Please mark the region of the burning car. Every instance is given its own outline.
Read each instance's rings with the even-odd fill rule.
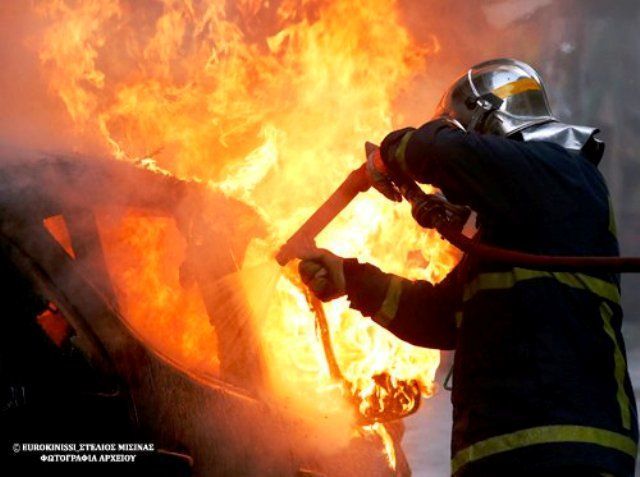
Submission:
[[[259,339],[238,317],[226,317],[226,326],[217,326],[214,283],[231,274],[247,243],[220,238],[220,233],[247,236],[265,233],[253,211],[241,203],[206,191],[199,185],[119,162],[5,150],[0,194],[2,211],[2,255],[5,280],[14,282],[5,301],[10,312],[8,342],[3,343],[3,360],[15,378],[12,387],[22,395],[10,401],[6,432],[13,440],[112,438],[153,441],[159,456],[147,463],[191,475],[409,475],[409,469],[400,448],[401,425],[364,420],[347,445],[333,450],[319,448],[314,426],[282,407],[282,402],[265,399]],[[123,262],[121,246],[109,214],[118,214],[118,220],[142,232],[152,222],[154,231],[163,230],[167,250],[158,247],[156,259],[165,261],[181,311],[193,313],[189,330],[185,320],[163,323],[164,317],[150,313],[148,324],[129,312],[135,291],[121,289],[127,285],[125,273],[110,265],[115,258]],[[170,251],[179,237],[185,252],[177,261]],[[139,275],[133,260],[126,263],[132,280],[145,281]],[[175,336],[160,341],[158,331],[147,331],[147,325],[167,333],[172,326]],[[205,222],[200,215],[203,210],[220,210],[220,214]],[[30,369],[44,367],[55,376],[45,376]],[[160,296],[167,291],[160,286],[146,291]],[[47,399],[42,398],[43,387],[55,384],[56,391],[47,390]],[[385,434],[365,429],[381,426]],[[166,298],[158,297],[167,315]],[[201,296],[198,309],[191,301]],[[203,256],[197,266],[189,261]],[[28,356],[15,350],[29,348]],[[194,324],[194,315],[203,320]],[[213,247],[214,253],[201,253]]]
[[[55,364],[51,357],[62,350],[81,359],[67,371],[38,372],[48,388],[64,388],[53,377],[75,376],[70,370],[84,368],[90,387],[74,393],[116,403],[110,411],[97,411],[96,402],[63,406],[68,417],[76,408],[103,417],[101,426],[74,415],[76,424],[149,441],[161,449],[162,468],[179,467],[198,475],[402,475],[410,472],[401,449],[402,419],[432,393],[439,352],[405,344],[349,308],[344,299],[323,306],[306,293],[292,265],[280,269],[274,258],[277,250],[344,177],[363,161],[360,144],[391,129],[396,91],[424,68],[424,60],[438,45],[418,45],[402,25],[395,2],[308,1],[298,2],[155,2],[151,5],[125,0],[47,1],[36,4],[27,14],[36,26],[31,43],[45,89],[57,100],[55,116],[68,149],[86,152],[83,156],[3,150],[0,196],[3,252],[7,277],[15,275],[5,301],[26,313],[22,318],[48,353],[38,360],[26,357],[20,330],[6,334],[5,352],[15,361]],[[362,194],[318,238],[318,244],[346,256],[358,257],[410,278],[441,280],[456,263],[460,254],[433,231],[425,232],[398,208],[373,194]],[[8,383],[16,405],[21,403],[22,382]],[[395,48],[388,48],[389,32],[394,31]],[[73,428],[62,418],[54,428]]]

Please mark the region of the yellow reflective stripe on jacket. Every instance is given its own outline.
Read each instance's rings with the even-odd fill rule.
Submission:
[[[402,287],[402,278],[393,275],[388,286],[386,295],[380,309],[376,313],[373,318],[375,322],[386,328],[395,317],[398,309]]]
[[[456,453],[451,462],[453,476],[463,467],[468,464],[493,455],[534,445],[554,443],[583,443],[597,445],[620,451],[635,459],[637,452],[637,445],[631,438],[608,430],[583,426],[569,425],[553,425],[526,429],[490,438],[472,445]]]
[[[465,286],[464,295],[464,301],[470,300],[477,292],[485,290],[494,290],[507,289],[512,287],[517,283],[532,279],[543,278],[552,278],[561,283],[573,288],[586,290],[602,298],[617,304],[620,304],[620,293],[617,286],[613,283],[581,273],[557,272],[540,271],[521,268],[515,268],[511,270],[503,272],[498,272],[482,273]]]
[[[608,228],[611,234],[615,237],[617,237],[617,224],[615,214],[611,197],[609,195],[608,199],[609,217],[609,221]]]
[[[631,429],[631,422],[630,401],[624,387],[627,365],[623,354],[620,347],[614,330],[611,321],[613,313],[609,305],[603,302],[600,307],[601,314],[605,331],[612,341],[614,348],[614,372],[617,388],[616,396],[620,409],[622,426],[626,429]]]
[[[406,133],[401,139],[399,144],[395,152],[395,157],[396,161],[400,168],[403,172],[408,173],[406,162],[406,151],[408,143],[415,130],[411,130]]]

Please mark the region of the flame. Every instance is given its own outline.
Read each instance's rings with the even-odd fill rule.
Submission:
[[[397,459],[393,439],[389,432],[383,424],[375,422],[369,426],[364,426],[363,429],[367,431],[373,432],[379,436],[381,440],[388,458],[389,464],[391,468],[395,469],[397,464],[396,459]]]
[[[150,342],[163,354],[185,364],[190,370],[214,375],[220,367],[217,352],[217,338],[214,330],[209,323],[205,307],[197,290],[192,287],[184,287],[180,284],[179,271],[185,257],[185,245],[178,230],[169,218],[149,217],[141,211],[130,210],[121,214],[101,210],[98,216],[100,236],[108,262],[110,274],[115,280],[115,286],[121,310],[137,332]]]
[[[426,59],[438,45],[417,45],[401,22],[397,0],[283,0],[275,2],[235,1],[161,0],[148,7],[132,0],[44,0],[35,8],[47,25],[38,44],[39,56],[53,93],[62,100],[78,131],[121,160],[154,157],[143,164],[188,180],[197,180],[254,208],[270,227],[269,238],[252,240],[243,265],[247,269],[261,265],[363,159],[362,145],[366,139],[378,140],[404,119],[393,112],[397,92],[426,67]],[[124,311],[132,325],[163,349],[195,368],[216,370],[215,338],[197,293],[182,290],[174,273],[185,250],[180,238],[163,220],[126,217],[100,225],[112,275],[124,299]],[[302,415],[321,417],[316,420],[355,424],[355,418],[340,386],[331,376],[314,325],[314,316],[293,272],[280,274],[260,328],[273,393]],[[410,407],[401,395],[414,385],[424,397],[430,395],[439,352],[407,345],[350,309],[345,298],[325,305],[336,359],[362,414],[391,401]],[[398,206],[371,192],[358,198],[318,239],[318,244],[343,256],[356,257],[408,278],[438,281],[457,263],[458,254],[434,233],[419,229],[410,218],[406,205]],[[262,287],[259,278],[246,274],[245,290]],[[368,426],[388,443],[390,439],[383,425]],[[169,243],[176,252],[168,263],[161,248]]]
[[[71,242],[71,238],[64,218],[60,214],[55,216],[52,216],[45,219],[43,224],[47,230],[63,248],[66,253],[72,258],[76,258]]]

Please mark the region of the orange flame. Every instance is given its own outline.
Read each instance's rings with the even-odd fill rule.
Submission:
[[[151,150],[158,167],[184,179],[196,179],[255,208],[271,229],[269,238],[251,241],[244,265],[248,269],[265,261],[363,158],[362,145],[366,139],[378,140],[391,130],[395,119],[393,101],[399,88],[424,69],[431,47],[416,44],[400,21],[397,0],[282,0],[278,2],[163,0],[149,8],[128,0],[45,0],[37,8],[48,25],[39,44],[39,55],[53,92],[59,96],[78,129],[122,160],[148,156]],[[159,242],[169,234],[166,224],[142,220],[142,231],[124,218],[121,224],[102,225],[113,278],[125,295],[127,318],[153,342],[193,367],[216,369],[214,338],[198,296],[179,290],[176,278],[167,275]],[[262,338],[274,394],[290,403],[294,411],[324,418],[329,414],[346,429],[354,422],[336,383],[331,379],[314,327],[314,318],[298,285],[284,274],[278,279],[271,306],[262,320]],[[433,233],[419,229],[410,218],[406,206],[396,206],[372,192],[358,198],[319,238],[318,244],[344,256],[354,256],[413,279],[440,280],[459,259],[456,252]],[[345,298],[325,305],[337,360],[344,376],[363,399],[386,392],[372,378],[378,375],[390,376],[390,382],[417,380],[424,396],[430,395],[439,352],[413,347],[398,340],[349,308]],[[246,289],[262,286],[247,275]],[[132,273],[131,256],[144,264]],[[379,425],[370,428],[388,440]],[[118,243],[130,243],[126,253]]]

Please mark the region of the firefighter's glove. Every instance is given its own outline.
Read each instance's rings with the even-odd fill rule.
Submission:
[[[346,286],[343,268],[343,259],[324,249],[316,249],[307,251],[300,256],[302,260],[299,264],[299,271],[302,281],[311,291],[314,295],[322,301],[329,301],[343,296],[346,292]]]
[[[366,167],[367,175],[372,186],[388,199],[399,203],[402,199],[401,194],[393,183],[389,176],[389,172],[381,157],[379,148],[375,148],[367,157]]]

